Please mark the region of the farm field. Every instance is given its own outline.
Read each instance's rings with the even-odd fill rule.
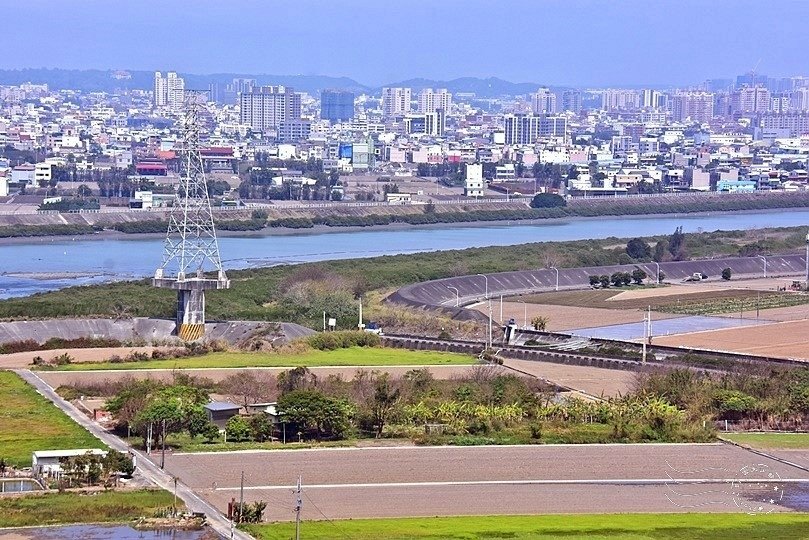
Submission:
[[[809,526],[809,517],[805,514],[774,514],[749,516],[745,514],[650,514],[505,516],[483,516],[352,520],[303,522],[301,529],[307,539],[351,538],[357,540],[384,538],[388,540],[421,539],[456,539],[479,540],[494,538],[506,538],[525,540],[542,538],[587,539],[621,539],[644,540],[699,538],[743,540],[757,538],[806,539]],[[245,530],[260,540],[281,540],[294,536],[294,523],[274,523],[270,524],[244,526]]]
[[[754,448],[767,449],[809,449],[809,433],[754,433],[734,433],[722,434],[723,438],[727,439],[740,444],[748,445]]]
[[[806,336],[809,331],[809,320],[798,320],[698,332],[668,336],[654,338],[654,344],[662,345],[708,349],[777,357],[809,360],[809,351]]]
[[[57,367],[67,371],[158,369],[231,368],[264,367],[374,366],[468,365],[476,363],[476,359],[469,355],[431,351],[416,351],[379,347],[353,347],[328,351],[315,350],[299,354],[249,353],[239,352],[218,352],[196,357],[114,363],[109,362],[75,363]]]
[[[3,406],[0,410],[0,457],[4,458],[12,465],[18,467],[31,466],[31,453],[36,450],[47,450],[93,448],[103,448],[104,444],[74,422],[54,405],[39,394],[13,372],[0,372],[0,402]]]
[[[762,307],[778,307],[809,303],[809,295],[801,295],[764,290],[738,289],[714,289],[695,284],[694,286],[676,285],[669,287],[633,289],[619,289],[615,288],[550,292],[524,296],[519,299],[529,303],[621,310],[639,310],[648,309],[688,314],[704,314],[723,310],[721,305],[731,302],[745,302],[755,307],[756,302],[760,302]],[[712,306],[699,313],[693,311],[703,305]],[[686,312],[686,306],[694,306]]]
[[[561,332],[591,326],[596,322],[606,325],[630,323],[642,320],[644,314],[638,309],[613,309],[545,304],[538,304],[528,303],[524,305],[520,302],[508,301],[503,301],[503,317],[505,321],[512,318],[520,325],[526,324],[530,326],[532,318],[539,316],[546,317],[548,321],[546,330],[553,332]],[[677,317],[673,314],[654,312],[652,314],[653,320],[658,320]],[[474,307],[482,313],[488,314],[488,306],[481,304]],[[495,316],[499,316],[499,303],[493,303],[492,309]]]

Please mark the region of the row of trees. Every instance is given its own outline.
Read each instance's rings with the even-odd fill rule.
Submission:
[[[637,285],[641,285],[648,276],[646,272],[639,268],[637,268],[631,272],[616,272],[611,275],[589,275],[589,283],[591,287],[609,288],[610,285],[618,287],[627,286],[634,282]]]

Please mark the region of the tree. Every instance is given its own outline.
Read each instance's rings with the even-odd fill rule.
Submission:
[[[220,429],[216,425],[209,421],[202,429],[200,433],[206,442],[212,442],[220,438]]]
[[[81,184],[77,189],[77,196],[82,199],[92,196],[92,191],[87,185],[83,184]]]
[[[606,275],[602,275],[599,277],[600,283],[602,288],[609,288],[610,284],[610,276]]]
[[[305,367],[298,367],[290,370],[279,373],[277,379],[278,390],[282,395],[299,390],[304,390],[315,387],[317,380],[317,376],[311,373],[309,369]]]
[[[654,249],[653,260],[656,262],[663,262],[666,257],[666,253],[668,249],[668,241],[662,240],[657,242]]]
[[[541,316],[536,316],[532,318],[531,323],[534,329],[538,331],[545,331],[546,328],[549,321],[547,317]]]
[[[249,371],[240,371],[229,376],[221,382],[221,387],[228,396],[235,398],[246,408],[247,406],[257,402],[266,393],[266,388],[263,382],[258,380],[255,374]]]
[[[434,214],[435,212],[435,205],[432,200],[429,200],[423,209],[425,214]]]
[[[400,396],[400,389],[392,387],[387,373],[378,376],[375,385],[375,389],[371,403],[371,417],[376,433],[376,438],[380,438],[382,434],[384,426],[387,422]]]
[[[730,280],[732,276],[732,271],[729,267],[722,270],[721,275],[722,279],[728,281],[726,280]]]
[[[633,259],[637,260],[642,259],[647,259],[651,257],[652,251],[650,245],[641,238],[633,238],[627,243],[626,250],[626,254]]]
[[[248,421],[252,438],[256,441],[263,442],[271,439],[274,432],[274,425],[272,419],[269,414],[263,412],[253,415]]]
[[[595,287],[599,285],[600,283],[600,277],[597,275],[590,275],[589,278],[589,283],[591,287]]]
[[[229,440],[240,441],[248,439],[250,437],[251,431],[250,426],[245,418],[237,415],[232,417],[227,421],[225,429],[226,435]]]
[[[566,207],[566,200],[560,195],[548,193],[540,193],[535,195],[529,206],[533,208],[541,208]]]
[[[685,235],[682,231],[682,226],[676,228],[675,232],[669,237],[668,244],[668,251],[675,260],[682,260],[686,258],[687,254],[685,248]]]
[[[647,273],[643,270],[639,268],[636,268],[631,275],[633,281],[638,285],[642,284],[643,280],[647,278]]]
[[[298,431],[315,431],[318,437],[324,436],[341,438],[348,430],[354,413],[353,406],[345,400],[329,397],[318,391],[306,390],[296,390],[281,396],[278,401],[277,408],[285,422],[290,424]]]
[[[624,279],[623,272],[614,272],[610,277],[610,281],[614,286],[619,287],[623,285],[624,281],[623,282]]]
[[[110,450],[102,461],[102,465],[107,474],[111,475],[116,473],[120,473],[127,477],[131,477],[135,470],[135,466],[131,457],[127,454],[113,450]]]

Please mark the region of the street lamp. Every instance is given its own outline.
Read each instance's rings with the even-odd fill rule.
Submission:
[[[490,299],[488,302],[488,325],[487,344],[487,348],[491,348],[492,336],[492,307]],[[488,288],[488,279],[486,275],[482,274],[476,274],[476,276],[480,276],[484,278],[485,282],[485,299],[489,299]]]
[[[559,289],[559,272],[558,268],[552,267],[548,267],[551,269],[555,271],[556,282],[555,283],[555,291],[558,291]]]
[[[518,301],[523,304],[524,308],[524,322],[523,329],[528,328],[527,319],[527,305],[525,301],[521,300]]]
[[[656,266],[656,284],[660,285],[660,265],[658,262],[654,261],[653,262]]]
[[[764,278],[767,278],[767,260],[765,256],[761,255],[759,255],[755,256],[763,261],[764,269]],[[809,235],[806,236],[809,238]]]
[[[459,307],[459,291],[456,287],[452,286],[448,286],[448,289],[454,290],[456,296],[456,300],[455,307]]]
[[[809,233],[807,233],[806,238],[806,275],[807,289],[809,289]]]

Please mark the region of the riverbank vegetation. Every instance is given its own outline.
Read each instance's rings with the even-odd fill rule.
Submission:
[[[32,451],[86,448],[106,448],[103,443],[73,421],[13,372],[0,372],[0,402],[2,406],[0,413],[0,458],[10,465],[18,468],[31,466]]]
[[[368,258],[358,264],[353,260],[340,260],[231,271],[231,290],[211,291],[206,295],[208,318],[225,320],[252,320],[297,322],[317,329],[321,324],[324,310],[336,319],[339,328],[354,328],[358,313],[357,297],[362,296],[366,303],[366,317],[380,323],[384,328],[438,335],[443,329],[453,335],[467,335],[477,328],[474,322],[459,323],[442,316],[381,303],[384,296],[395,288],[410,283],[461,275],[531,269],[539,267],[572,267],[629,264],[645,260],[648,253],[642,248],[640,258],[632,258],[627,251],[629,239],[609,238],[600,240],[534,243],[517,246],[479,248]],[[148,279],[71,288],[31,296],[0,301],[0,319],[79,317],[118,317],[123,311],[129,316],[173,317],[177,299],[172,291],[152,287]],[[805,246],[805,228],[782,228],[745,231],[722,231],[707,233],[686,233],[640,238],[650,246],[661,246],[659,255],[650,249],[653,259],[664,261],[677,258],[751,255],[789,252]]]
[[[162,510],[172,507],[174,500],[171,494],[163,490],[142,489],[138,490],[103,491],[83,493],[67,492],[39,494],[0,498],[0,527],[24,527],[79,523],[123,523],[143,517],[153,517]]]

